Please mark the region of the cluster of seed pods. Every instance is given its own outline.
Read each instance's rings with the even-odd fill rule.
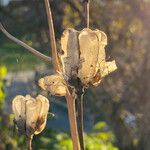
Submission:
[[[106,62],[105,53],[105,47],[107,44],[107,37],[105,33],[99,30],[94,30],[93,32],[90,28],[86,28],[81,31],[77,31],[74,29],[69,28],[64,31],[61,37],[61,49],[59,55],[59,59],[61,68],[61,72],[59,72],[55,75],[47,76],[39,80],[39,86],[43,89],[49,91],[54,95],[59,96],[65,96],[68,84],[71,88],[73,86],[72,81],[74,79],[78,79],[81,81],[83,88],[87,88],[91,85],[96,86],[98,86],[103,78],[110,73],[116,70],[117,68],[115,62],[115,61]]]

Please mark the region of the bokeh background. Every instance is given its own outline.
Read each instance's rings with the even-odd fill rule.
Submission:
[[[105,78],[100,86],[96,88],[92,87],[85,92],[84,99],[84,110],[85,142],[86,150],[150,150],[150,79],[150,15],[150,0],[91,0],[90,13],[90,28],[93,29],[97,28],[105,32],[108,36],[108,45],[106,48],[107,60],[111,60],[115,59],[118,67],[118,70]],[[71,150],[72,146],[70,136],[66,104],[64,98],[60,98],[52,96],[48,93],[41,91],[37,84],[37,80],[44,75],[53,73],[53,69],[51,64],[47,64],[34,56],[26,50],[7,39],[0,31],[0,150],[25,150],[25,139],[23,135],[19,136],[14,130],[13,125],[13,115],[11,109],[11,102],[15,95],[20,94],[24,95],[29,94],[34,96],[41,92],[49,98],[51,105],[50,112],[54,113],[55,117],[49,116],[46,129],[39,135],[34,138],[33,144],[33,148],[37,150]],[[29,45],[37,49],[41,52],[47,55],[51,55],[51,49],[48,30],[48,25],[43,0],[0,0],[0,21],[9,32]],[[58,49],[59,49],[59,40],[64,29],[71,27],[80,30],[84,28],[84,19],[82,3],[78,0],[51,0],[51,4]]]

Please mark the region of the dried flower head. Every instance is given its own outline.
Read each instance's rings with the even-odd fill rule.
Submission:
[[[22,134],[24,133],[27,137],[30,137],[36,134],[38,134],[44,130],[46,124],[48,111],[49,109],[49,103],[48,99],[41,95],[39,95],[35,98],[33,98],[29,95],[23,96],[19,95],[15,97],[12,102],[12,109],[15,116],[15,122],[17,126],[19,133]]]

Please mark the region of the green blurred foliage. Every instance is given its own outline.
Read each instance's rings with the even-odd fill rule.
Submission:
[[[109,128],[109,127],[106,122],[98,122],[93,128],[93,130],[89,133],[85,133],[84,136],[85,146],[85,150],[120,150],[115,146],[114,145],[116,139],[113,133]],[[43,150],[51,149],[52,150],[71,150],[73,149],[71,140],[67,133],[65,133],[55,132],[49,129],[47,129],[40,137],[40,135],[35,137],[33,142],[33,147],[34,149]]]
[[[26,50],[19,46],[14,43],[10,43],[6,42],[6,43],[1,44],[0,49],[0,56],[3,56],[1,57],[0,58],[0,64],[5,64],[6,67],[9,72],[13,71],[14,72],[24,70],[31,70],[35,69],[36,66],[44,65],[45,67],[47,64],[45,62],[39,61],[40,60],[31,54],[32,53],[26,52]],[[11,51],[11,55],[10,53]]]
[[[0,66],[0,112],[1,110],[5,99],[4,86],[3,81],[7,73],[7,70],[5,66],[1,65]]]
[[[104,122],[98,122],[100,123],[96,124],[92,131],[90,133],[84,134],[85,148],[85,150],[119,150],[115,145],[116,139],[113,132],[109,129],[108,125]],[[71,150],[73,149],[72,145],[72,141],[70,137],[69,138],[68,133],[63,132],[55,131],[51,129],[47,129],[40,134],[41,135],[34,136],[33,141],[33,149],[38,150],[49,150],[47,149],[54,150]],[[12,126],[13,128],[13,120],[14,116],[12,115],[8,116],[7,117],[7,125],[3,126],[2,127],[2,123],[0,120],[0,137],[1,135],[0,144],[0,149],[3,150],[24,150],[26,149],[25,140],[25,136],[23,135],[18,135],[16,131],[16,133],[12,133],[14,132]],[[2,116],[0,118],[3,119]],[[105,126],[102,125],[106,124],[105,125]],[[6,115],[5,118],[6,120]]]

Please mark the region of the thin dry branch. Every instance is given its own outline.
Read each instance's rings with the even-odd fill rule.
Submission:
[[[80,148],[80,144],[79,139],[77,126],[76,115],[75,105],[75,101],[74,96],[70,94],[70,93],[68,90],[66,97],[68,109],[69,119],[70,125],[71,135],[73,143],[73,150],[81,150]]]
[[[77,117],[78,131],[79,138],[81,150],[84,150],[84,144],[83,129],[83,94],[81,94],[77,93],[77,97],[76,102],[77,100],[77,107],[76,105],[77,109]]]
[[[90,0],[83,0],[84,7],[85,15],[85,22],[86,20],[85,24],[88,29],[89,27],[89,12]]]
[[[50,5],[49,0],[44,0],[46,9],[47,16],[48,20],[49,30],[50,37],[52,50],[52,61],[54,68],[56,72],[59,71],[61,71],[58,58],[57,51],[56,42],[55,38],[55,34],[53,25],[53,21],[52,16],[51,9]]]
[[[4,27],[3,27],[1,23],[0,24],[0,30],[11,40],[17,44],[23,47],[39,58],[45,61],[50,63],[51,61],[51,57],[49,57],[39,52],[35,49],[26,44],[20,40],[16,38],[7,32]]]
[[[32,142],[33,136],[29,137],[26,137],[27,149],[28,150],[32,150]]]

